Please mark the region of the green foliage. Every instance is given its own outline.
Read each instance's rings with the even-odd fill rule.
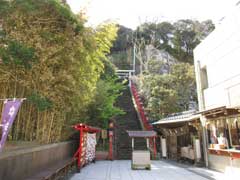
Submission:
[[[23,107],[19,117],[18,124],[14,124],[13,136],[15,139],[34,140],[42,142],[54,142],[65,139],[69,133],[72,123],[80,122],[88,116],[87,112],[89,105],[95,97],[97,90],[97,83],[105,67],[108,69],[107,56],[112,45],[112,41],[116,38],[117,27],[112,23],[106,23],[99,25],[96,29],[85,27],[86,19],[79,15],[73,14],[68,6],[60,2],[60,0],[13,0],[7,2],[0,0],[0,3],[4,2],[4,8],[1,3],[0,9],[2,30],[5,35],[1,37],[0,42],[0,80],[1,84],[0,93],[2,97],[26,97],[29,99]],[[100,117],[107,117],[105,114]]]
[[[186,63],[180,63],[172,66],[170,74],[150,74],[143,76],[140,88],[142,92],[142,94],[145,98],[145,105],[149,111],[152,119],[157,119],[165,117],[169,114],[181,111],[188,110],[190,105],[191,101],[196,101],[196,96],[195,78],[193,65]]]
[[[132,47],[133,43],[132,40],[133,42],[133,30],[130,29],[121,25],[118,25],[117,37],[116,42],[115,40],[112,49],[111,47],[111,52],[113,53],[125,51],[130,47]]]
[[[197,98],[196,87],[195,79],[194,66],[189,64],[190,63],[180,63],[174,65],[171,70],[171,74],[173,75],[173,79],[175,83],[175,89],[177,90],[178,98],[177,102],[176,102],[180,108],[181,111],[185,111],[189,109],[189,103],[193,102],[197,102]]]
[[[44,111],[51,108],[53,104],[50,100],[45,97],[43,97],[37,93],[35,92],[33,92],[32,95],[31,95],[26,99],[30,102],[35,105],[36,105],[36,106],[39,110],[40,111]]]
[[[37,58],[35,54],[35,49],[22,44],[16,41],[11,41],[6,45],[6,49],[5,47],[0,47],[0,57],[2,60],[4,64],[12,64],[12,63],[19,66],[22,66],[29,69],[30,68],[32,67],[32,63],[36,62],[37,60]]]
[[[171,59],[175,59],[174,61],[193,64],[193,50],[208,34],[212,32],[214,28],[214,24],[209,20],[201,22],[196,21],[186,19],[188,20],[179,20],[173,23],[167,22],[162,22],[158,23],[154,22],[146,22],[137,27],[138,28],[134,31],[122,26],[119,26],[118,37],[114,44],[114,46],[111,50],[110,60],[114,65],[120,69],[127,69],[131,68],[132,60],[132,54],[127,52],[133,52],[133,43],[135,44],[136,50],[136,68],[138,74],[140,70],[140,74],[144,72],[151,71],[155,73],[163,73],[159,69],[159,67],[163,66],[161,60],[155,61],[155,57],[150,57],[146,48],[151,46],[160,52],[168,53],[168,56],[171,56]],[[151,68],[149,70],[148,68],[150,64]],[[168,64],[169,67],[172,64]]]
[[[113,46],[111,49],[111,53],[109,56],[110,61],[119,69],[131,69],[132,67],[132,54],[133,48],[132,50],[133,42],[133,30],[130,29],[121,25],[118,25],[117,37],[118,38],[114,41]]]
[[[131,68],[129,60],[128,53],[124,51],[119,51],[121,52],[117,52],[111,53],[110,57],[109,57],[111,62],[119,69],[126,69],[126,70]]]
[[[191,20],[187,19],[188,20],[180,20],[174,23],[164,22],[159,23],[149,22],[140,25],[135,32],[135,42],[138,43],[143,41],[144,46],[140,48],[144,49],[146,45],[152,44],[156,48],[160,50],[165,50],[179,61],[182,62],[193,63],[193,50],[209,33],[213,31],[214,27],[213,23],[209,20],[201,22]]]
[[[87,123],[92,125],[104,128],[108,128],[108,123],[109,119],[113,118],[113,117],[124,113],[121,109],[115,106],[116,99],[120,96],[122,90],[123,90],[124,86],[118,79],[115,73],[115,69],[112,63],[107,59],[105,59],[104,61],[103,59],[104,67],[104,71],[101,75],[101,77],[98,81],[96,86],[96,90],[92,101],[87,108],[88,110],[87,112],[88,116],[86,120]]]
[[[99,127],[106,128],[108,127],[108,123],[109,119],[117,115],[122,114],[123,114],[123,111],[117,107],[114,106],[116,100],[120,94],[121,90],[125,87],[119,82],[117,82],[117,80],[118,79],[109,77],[109,78],[104,79],[100,79],[97,84],[97,88],[96,93],[94,97],[94,101],[89,105],[88,112],[89,116],[87,121],[88,123]]]
[[[159,49],[165,49],[169,47],[170,47],[168,43],[171,38],[170,35],[172,35],[174,32],[175,27],[170,23],[168,22],[156,23],[150,22],[146,22],[137,27],[137,29],[135,33],[136,34],[136,38],[135,41],[142,40],[144,40],[144,43],[145,45],[152,44]]]
[[[161,74],[161,69],[164,64],[162,61],[157,61],[154,59],[150,59],[148,62],[148,72],[151,74]]]
[[[193,64],[193,50],[208,34],[212,32],[214,28],[214,24],[209,20],[201,22],[187,19],[188,20],[179,20],[173,23],[167,22],[162,22],[158,23],[152,22],[146,22],[137,27],[132,36],[134,38],[129,42],[134,42],[136,46],[136,56],[137,60],[136,64],[137,73],[140,69],[139,81],[137,81],[142,96],[145,101],[144,104],[146,108],[150,113],[151,119],[158,119],[166,116],[169,114],[181,111],[187,110],[197,103],[194,71]],[[116,52],[114,48],[111,55],[111,61],[118,67],[122,69],[128,69],[122,65],[131,64],[127,62],[127,50]],[[116,40],[117,47],[123,47],[132,48],[125,45],[130,41],[126,37],[128,33],[127,28],[122,28],[121,36]]]
[[[9,2],[6,0],[0,0],[0,17],[6,13],[8,11],[9,7]]]
[[[108,60],[110,59],[104,59],[103,61],[102,59],[104,66],[104,71],[105,72],[101,73],[100,79],[105,80],[109,79],[110,78],[117,78],[117,75],[116,74],[114,65]]]

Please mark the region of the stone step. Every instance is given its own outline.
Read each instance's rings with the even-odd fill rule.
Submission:
[[[128,135],[126,131],[129,130],[142,130],[141,127],[140,122],[138,119],[137,113],[134,106],[129,88],[128,87],[124,90],[123,90],[122,94],[118,99],[116,103],[116,107],[117,106],[124,110],[126,114],[116,117],[115,142],[116,148],[115,153],[116,151],[116,159],[131,159],[132,154],[131,139]],[[136,140],[135,147],[137,149],[145,149],[146,146],[144,144],[144,138],[143,141],[141,139],[140,141]]]

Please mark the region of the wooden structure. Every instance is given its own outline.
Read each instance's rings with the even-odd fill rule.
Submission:
[[[231,108],[224,106],[219,107],[215,108],[202,111],[201,111],[196,114],[201,114],[207,118],[205,119],[215,119],[219,117],[225,117],[232,116],[238,114],[240,114],[240,110],[239,106],[238,108]]]
[[[155,131],[127,131],[130,138],[131,136],[132,140],[132,165],[131,163],[132,169],[144,168],[150,170],[151,168],[150,150],[149,149],[149,138],[153,138],[154,142],[154,154],[156,157],[156,143],[155,139],[156,135],[157,135]],[[134,150],[134,138],[145,138],[146,140],[147,146],[147,150]]]
[[[207,133],[208,147],[208,151],[209,155],[214,155],[219,157],[229,157],[232,161],[240,158],[240,126],[239,128],[240,120],[240,108],[229,108],[225,106],[222,106],[217,108],[206,110],[199,112],[201,114],[206,118],[206,122],[205,122]],[[221,141],[220,136],[222,133],[224,140],[225,138],[225,144],[221,144],[220,139]]]
[[[101,129],[94,127],[88,126],[84,124],[76,124],[78,125],[74,125],[74,128],[79,131],[80,135],[79,133],[79,146],[77,151],[74,155],[74,160],[76,157],[77,161],[77,168],[79,173],[81,168],[81,167],[85,165],[86,163],[86,156],[85,158],[86,152],[86,147],[85,149],[84,145],[86,142],[85,134],[88,133],[96,133],[101,131]]]
[[[197,111],[184,111],[186,112],[177,113],[173,114],[154,123],[153,123],[159,130],[162,134],[161,138],[161,142],[164,140],[166,141],[164,145],[161,143],[162,151],[162,157],[167,157],[171,159],[180,160],[186,160],[195,161],[196,164],[202,160],[201,143],[202,132],[201,128],[200,115],[195,113]]]

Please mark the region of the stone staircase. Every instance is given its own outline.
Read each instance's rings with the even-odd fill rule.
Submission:
[[[141,125],[136,112],[134,105],[132,101],[132,97],[128,86],[125,87],[127,88],[123,90],[122,94],[118,99],[116,103],[116,105],[125,111],[125,114],[116,117],[115,134],[115,142],[114,146],[115,150],[115,159],[131,159],[131,154],[132,150],[131,143],[132,143],[126,131],[129,130],[142,130]],[[146,149],[146,142],[147,141],[142,138],[135,138],[135,140],[134,149],[138,150],[142,150]]]

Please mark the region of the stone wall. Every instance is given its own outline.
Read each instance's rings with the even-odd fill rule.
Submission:
[[[71,158],[76,150],[77,146],[77,142],[63,142],[61,143],[60,143],[45,145],[37,147],[19,150],[13,151],[12,152],[1,155],[0,156],[0,179],[3,180],[17,180],[15,179],[21,180],[40,172],[45,168],[66,159]]]

